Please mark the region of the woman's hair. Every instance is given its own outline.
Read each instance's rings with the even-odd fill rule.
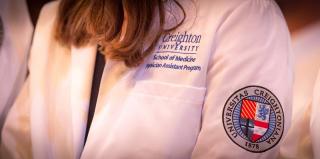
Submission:
[[[114,60],[124,61],[128,67],[135,67],[142,63],[144,58],[150,54],[154,48],[158,40],[163,33],[174,30],[175,29],[182,24],[185,18],[185,12],[180,3],[175,0],[172,0],[182,11],[184,15],[182,19],[174,27],[167,29],[164,28],[165,24],[165,3],[171,0],[62,0],[60,3],[55,35],[58,41],[64,45],[69,46],[73,45],[79,47],[95,43],[101,45],[106,53],[106,56]],[[123,27],[125,16],[126,16],[127,27]],[[149,39],[151,34],[153,38]]]

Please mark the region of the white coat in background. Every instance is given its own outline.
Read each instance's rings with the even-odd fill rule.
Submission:
[[[25,0],[0,0],[0,16],[2,20],[3,24],[3,34],[4,36],[2,44],[0,48],[0,133],[8,111],[11,107],[21,88],[26,78],[27,72],[27,61],[29,50],[31,43],[33,31],[33,27]]]
[[[156,159],[172,158],[176,159],[243,158],[262,158],[267,159],[276,157],[279,151],[279,144],[289,128],[291,115],[291,99],[292,71],[289,33],[282,15],[274,1],[268,0],[197,0],[194,5],[191,1],[181,1],[187,13],[187,19],[178,29],[161,37],[154,51],[139,67],[130,69],[124,67],[121,62],[107,60],[102,79],[95,113],[87,141],[84,146],[84,141],[92,79],[96,54],[96,45],[79,48],[65,48],[54,39],[54,24],[57,13],[58,1],[46,5],[42,11],[36,29],[33,45],[31,50],[30,75],[6,122],[2,135],[1,151],[4,158],[28,158],[81,159],[104,158],[117,159],[121,158]],[[252,120],[245,116],[249,124],[241,127],[239,110],[245,110],[241,107],[255,108]],[[175,11],[175,6],[172,6],[171,11]],[[167,23],[174,22],[170,18]],[[259,122],[262,127],[256,127]]]
[[[310,116],[314,115],[313,124],[317,122],[314,117],[319,113],[318,109],[311,107],[316,105],[311,101],[315,101],[318,95],[313,93],[315,91],[317,92],[315,85],[317,78],[318,72],[320,68],[320,49],[319,45],[320,37],[320,22],[317,22],[304,28],[296,33],[292,37],[292,42],[293,52],[295,56],[294,65],[294,74],[293,97],[292,120],[292,125],[281,147],[281,158],[285,158],[298,159],[302,158],[306,159],[319,158],[319,147],[313,147],[314,144],[319,144],[320,142],[316,135],[320,129],[313,129],[318,127],[314,124],[310,128]],[[310,137],[310,133],[314,135]]]

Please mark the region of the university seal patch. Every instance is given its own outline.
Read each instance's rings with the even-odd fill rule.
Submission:
[[[270,149],[276,145],[280,140],[282,136],[284,128],[284,115],[283,110],[279,101],[275,95],[269,90],[263,87],[257,86],[250,86],[240,89],[231,95],[226,102],[223,111],[223,120],[224,128],[227,134],[232,141],[239,146],[246,150],[251,152],[258,153],[264,152]]]

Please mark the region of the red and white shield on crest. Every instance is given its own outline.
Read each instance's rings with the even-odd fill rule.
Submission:
[[[271,106],[268,104],[263,103],[248,99],[244,99],[242,100],[241,113],[241,119],[247,121],[245,125],[241,125],[244,127],[244,134],[253,142],[255,142],[261,138],[267,131],[269,127],[269,122],[270,110]]]

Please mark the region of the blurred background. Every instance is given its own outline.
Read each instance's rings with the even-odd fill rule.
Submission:
[[[292,45],[292,49],[294,60],[294,78],[293,95],[292,124],[290,129],[281,146],[281,158],[320,158],[319,154],[320,146],[320,135],[316,135],[320,130],[314,125],[319,125],[320,117],[317,117],[320,112],[316,111],[315,107],[320,107],[312,102],[314,98],[319,98],[320,95],[314,94],[315,82],[320,76],[319,70],[320,70],[320,0],[278,0],[277,2],[283,13],[291,33]]]
[[[28,8],[30,14],[31,20],[33,24],[34,25],[35,25],[39,14],[41,9],[44,4],[52,0],[26,0]]]

